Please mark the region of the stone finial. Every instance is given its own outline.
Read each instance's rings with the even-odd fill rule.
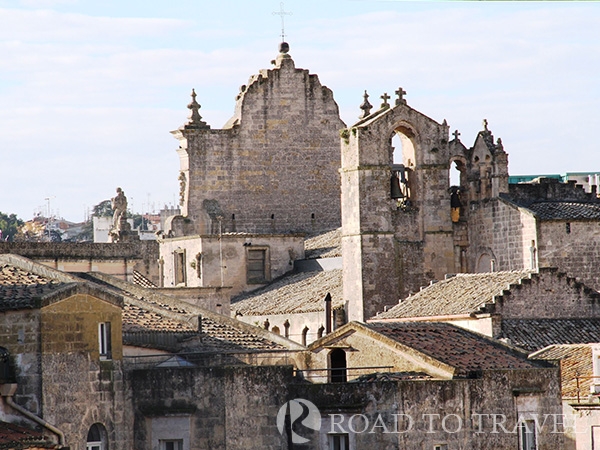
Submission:
[[[391,97],[386,92],[380,97],[383,101],[383,102],[380,107],[383,109],[389,108],[390,106],[388,102],[388,101]]]
[[[406,104],[406,99],[403,98],[404,95],[408,93],[401,87],[399,87],[398,90],[395,91],[395,93],[398,97],[395,102],[395,105]]]
[[[499,138],[498,137],[497,142],[496,146],[498,148],[496,149],[503,150],[503,144],[501,138]]]
[[[365,118],[370,115],[370,112],[373,107],[369,102],[368,100],[369,96],[366,90],[364,92],[363,98],[363,102],[360,106],[360,109],[364,112],[358,117],[361,118]]]
[[[289,53],[290,48],[288,42],[281,42],[279,45],[279,53],[276,59],[270,62],[277,68],[281,67],[284,60],[290,62],[293,68],[293,61],[291,56]]]
[[[487,119],[483,119],[483,123],[484,131],[489,131],[488,128],[488,123]]]
[[[452,135],[453,135],[455,140],[459,140],[459,136],[462,134],[457,130],[456,129]]]
[[[186,107],[191,111],[189,116],[188,121],[184,127],[188,129],[193,128],[210,128],[202,119],[201,115],[199,114],[199,110],[201,106],[196,100],[196,96],[195,89],[193,89],[191,94],[192,100]]]

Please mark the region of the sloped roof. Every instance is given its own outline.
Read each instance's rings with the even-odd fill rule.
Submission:
[[[600,220],[600,203],[572,202],[562,202],[540,202],[532,203],[526,207],[542,220]]]
[[[338,257],[342,255],[341,250],[341,228],[336,229],[313,235],[307,237],[304,244],[305,246],[305,256],[307,259],[322,258]]]
[[[6,263],[0,264],[0,310],[4,311],[39,307],[41,297],[71,284],[45,276],[39,275]]]
[[[96,273],[81,274],[81,276],[106,286],[120,293],[124,297],[123,334],[124,343],[134,345],[144,345],[154,346],[161,342],[168,346],[176,342],[190,351],[246,351],[300,349],[300,345],[265,330],[213,312],[165,295],[104,274]],[[169,339],[159,339],[161,335]]]
[[[524,369],[540,367],[539,363],[527,359],[527,355],[490,338],[466,330],[447,323],[437,322],[387,322],[385,323],[367,323],[367,327],[404,345],[410,347],[435,359],[455,368],[457,376],[469,376],[473,372],[484,370],[507,369]]]
[[[593,382],[589,377],[593,375],[592,358],[593,354],[592,349],[590,344],[570,344],[568,345],[554,345],[546,347],[530,355],[530,359],[553,361],[560,360],[561,373],[562,396],[566,398],[576,398],[578,393],[578,387],[577,376],[584,377],[579,379],[579,394],[585,397],[589,394],[591,386]]]
[[[58,448],[58,445],[52,442],[40,432],[21,426],[5,422],[0,422],[0,449],[14,449],[16,450],[32,448]]]
[[[80,293],[92,294],[101,299],[122,307],[122,299],[108,291],[81,280],[74,276],[33,261],[21,256],[10,254],[2,254],[0,258],[0,311],[39,308],[58,300]]]
[[[375,316],[373,320],[436,316],[469,314],[478,312],[487,304],[494,302],[494,297],[502,295],[503,291],[509,289],[511,285],[520,284],[523,279],[530,278],[531,271],[506,271],[502,272],[496,272],[472,274],[458,274],[450,278],[438,282],[425,288],[419,292],[407,298],[392,308]]]
[[[578,344],[600,342],[600,318],[596,319],[503,319],[501,326],[501,334],[500,338],[508,339],[511,344],[532,352],[551,345],[562,344]]]
[[[231,310],[246,316],[255,315],[270,315],[313,312],[324,311],[324,299],[329,292],[332,297],[332,309],[343,308],[342,287],[342,269],[335,269],[328,271],[292,273],[283,276],[267,286],[254,291],[238,295],[231,300]]]

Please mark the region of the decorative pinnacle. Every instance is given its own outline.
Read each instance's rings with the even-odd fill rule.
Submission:
[[[380,97],[383,101],[384,102],[380,105],[382,109],[389,108],[390,104],[389,106],[388,100],[391,98],[386,92]]]
[[[192,101],[186,106],[191,112],[188,118],[188,123],[184,126],[187,128],[210,128],[202,119],[199,113],[201,106],[196,100],[196,96],[195,89],[192,89],[192,95],[191,93]]]
[[[395,102],[395,105],[406,104],[406,100],[403,97],[403,96],[408,93],[401,87],[399,87],[398,90],[395,91],[395,93],[398,97]]]
[[[360,108],[363,112],[361,116],[358,117],[362,119],[370,115],[370,112],[373,107],[369,102],[368,99],[369,95],[365,89],[363,97],[364,101],[363,102],[360,106]]]
[[[489,131],[488,128],[488,123],[487,119],[483,119],[483,123],[484,131]]]

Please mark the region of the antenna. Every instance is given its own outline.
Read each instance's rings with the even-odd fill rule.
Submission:
[[[281,18],[281,34],[282,42],[286,41],[285,40],[284,23],[284,17],[287,15],[293,15],[293,13],[291,12],[286,12],[284,8],[284,2],[280,2],[280,11],[276,12],[272,12],[273,15],[279,15]]]

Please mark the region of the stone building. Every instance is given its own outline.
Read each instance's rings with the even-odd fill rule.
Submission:
[[[262,70],[241,87],[237,96],[234,115],[222,129],[212,129],[201,118],[195,92],[188,108],[192,111],[188,122],[172,134],[179,140],[180,174],[180,201],[182,217],[175,219],[171,226],[177,231],[179,221],[184,234],[205,234],[223,232],[277,233],[321,231],[338,227],[340,223],[340,183],[338,171],[340,165],[339,130],[345,126],[341,119],[331,90],[321,85],[318,77],[303,69],[297,69],[289,53],[287,44],[282,43],[272,69]]]
[[[411,322],[445,322],[495,338],[501,339],[530,352],[555,344],[576,344],[600,341],[600,293],[580,282],[555,269],[543,268],[538,271],[519,271],[470,274],[457,274],[435,283],[401,301],[396,305],[370,319],[374,323]]]

